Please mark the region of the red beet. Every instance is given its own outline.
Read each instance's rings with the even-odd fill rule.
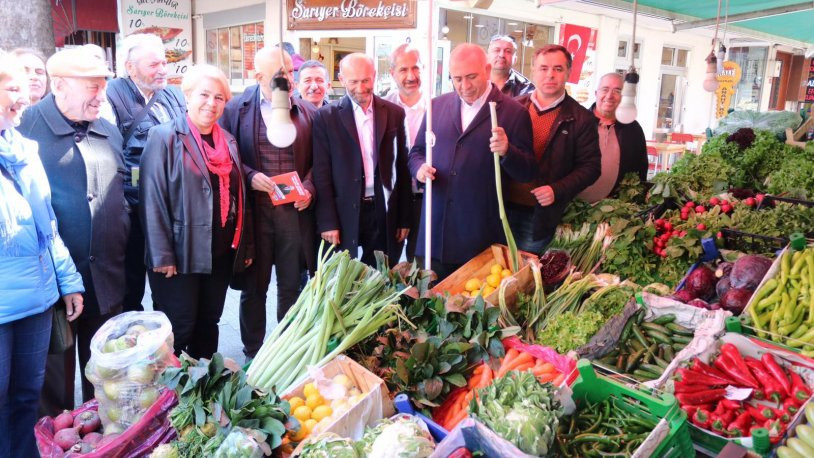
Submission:
[[[72,413],[68,410],[64,410],[64,411],[54,418],[54,430],[57,431],[68,428],[73,426],[74,420]]]
[[[710,310],[717,310],[721,309],[720,303],[718,302],[714,302],[716,303],[709,304],[707,308]]]
[[[103,437],[102,433],[96,432],[92,432],[88,433],[82,437],[82,441],[83,441],[94,446],[100,442]]]
[[[88,410],[76,416],[74,420],[74,426],[80,426],[80,433],[84,435],[90,433],[99,429],[101,424],[100,419],[97,412],[90,410]]]
[[[743,310],[752,296],[753,291],[747,289],[737,288],[730,288],[721,298],[720,303],[722,308],[731,312],[736,316],[740,314]]]
[[[79,427],[72,427],[70,428],[66,428],[56,432],[54,436],[54,440],[64,451],[68,451],[75,444],[80,441],[79,432]]]
[[[683,303],[687,303],[694,299],[694,298],[690,292],[685,288],[685,289],[680,290],[673,294],[673,298],[678,301]]]
[[[705,301],[703,299],[697,298],[688,302],[687,305],[700,308],[707,309],[709,308],[709,304]]]
[[[733,288],[740,288],[754,290],[762,280],[772,263],[771,259],[758,255],[746,255],[736,260],[730,274],[730,282]]]
[[[707,299],[711,298],[715,292],[715,287],[717,280],[713,271],[705,266],[701,265],[692,271],[688,276],[684,287],[689,291],[692,296],[696,298]]]
[[[716,294],[719,299],[722,298],[731,287],[729,276],[724,276],[717,281],[716,288]]]

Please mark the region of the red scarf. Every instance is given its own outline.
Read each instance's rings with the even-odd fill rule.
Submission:
[[[230,174],[233,167],[233,163],[225,136],[217,123],[213,125],[212,135],[214,148],[202,140],[201,134],[187,114],[187,121],[191,132],[202,153],[203,158],[208,170],[219,177],[220,213],[221,227],[225,227],[227,221],[230,203]],[[236,248],[239,241],[242,227],[242,192],[238,192],[238,214],[237,225],[233,241],[232,248]]]

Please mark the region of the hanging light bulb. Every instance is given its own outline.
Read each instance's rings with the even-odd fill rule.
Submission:
[[[637,109],[635,103],[637,88],[637,84],[639,80],[639,76],[636,72],[635,68],[631,67],[626,75],[621,95],[621,100],[615,112],[616,118],[620,123],[627,124],[636,120],[637,114]]]
[[[279,148],[285,148],[293,144],[296,137],[296,129],[290,118],[290,111],[291,107],[289,94],[290,88],[289,81],[282,73],[278,72],[272,80],[271,117],[270,123],[267,127],[267,137],[270,143]]]
[[[708,92],[715,92],[719,85],[717,78],[717,58],[714,52],[710,52],[706,59],[707,65],[706,77],[703,82],[703,89]]]
[[[723,74],[723,63],[725,60],[727,48],[723,44],[721,41],[717,54],[717,74]]]

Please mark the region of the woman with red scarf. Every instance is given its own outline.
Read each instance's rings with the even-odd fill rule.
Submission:
[[[139,186],[141,203],[140,216],[145,233],[146,261],[154,308],[165,313],[172,322],[176,353],[184,351],[196,358],[210,358],[218,347],[218,323],[223,310],[227,290],[232,274],[250,266],[253,256],[252,237],[247,231],[252,225],[247,223],[245,181],[235,139],[216,124],[231,96],[226,76],[214,66],[201,64],[191,67],[184,77],[181,88],[187,101],[188,116],[152,128],[148,135],[141,160]]]

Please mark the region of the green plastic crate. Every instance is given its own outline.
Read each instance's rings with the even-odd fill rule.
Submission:
[[[785,345],[779,342],[759,337],[755,334],[754,330],[743,325],[743,317],[736,317],[732,316],[726,318],[725,325],[726,331],[743,335],[792,352],[801,354],[802,350],[801,348],[796,348]]]
[[[614,396],[626,402],[620,404],[621,407],[644,418],[657,422],[662,418],[669,422],[670,428],[669,433],[656,449],[653,457],[685,458],[696,456],[690,436],[686,415],[679,407],[675,397],[671,394],[661,394],[657,396],[631,388],[606,377],[597,374],[589,361],[585,359],[580,359],[577,364],[579,376],[572,388],[574,400],[578,405],[585,400],[593,403],[602,401],[610,396]]]

